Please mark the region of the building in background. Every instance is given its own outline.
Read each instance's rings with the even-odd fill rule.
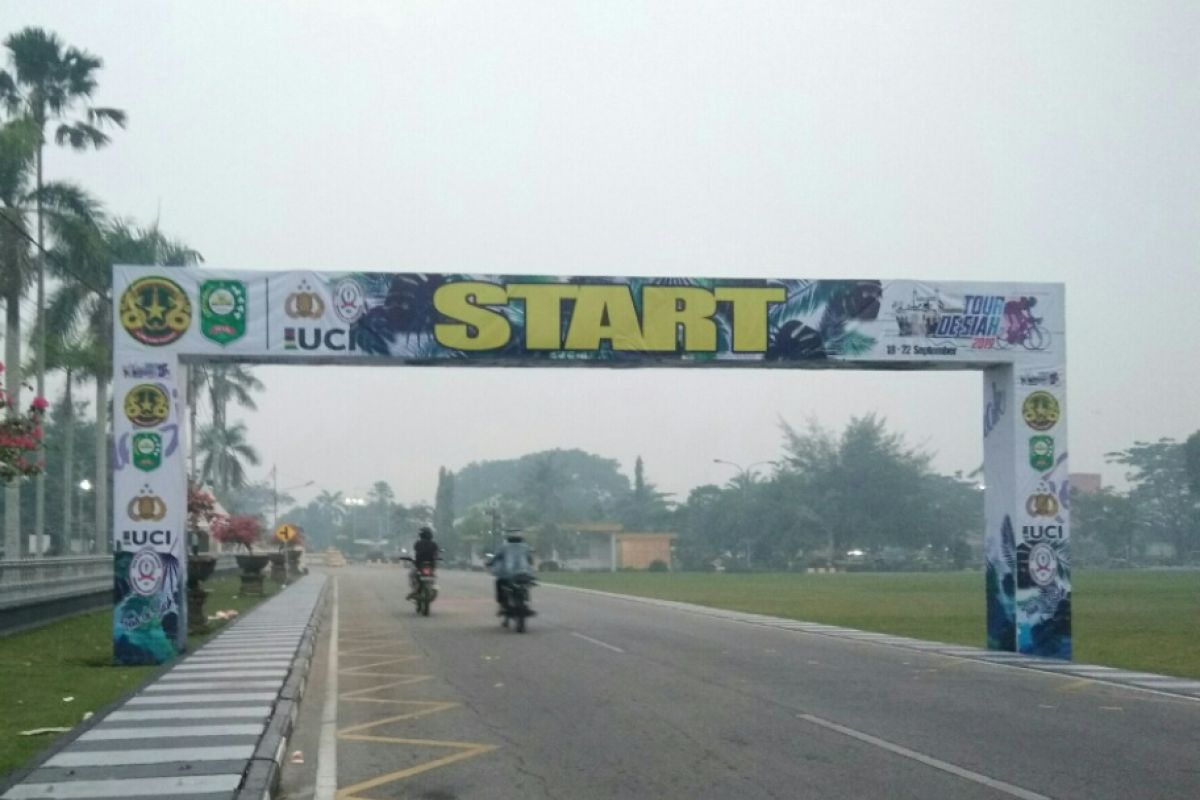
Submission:
[[[1070,473],[1069,478],[1070,486],[1076,491],[1082,494],[1089,495],[1094,495],[1099,493],[1102,489],[1102,477],[1100,473]]]

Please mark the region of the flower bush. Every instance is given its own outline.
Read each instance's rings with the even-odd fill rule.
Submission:
[[[188,528],[195,531],[202,523],[212,523],[218,516],[216,509],[216,501],[214,495],[193,483],[189,482],[188,489],[187,506]]]
[[[254,552],[254,545],[260,541],[262,530],[261,523],[257,517],[250,515],[234,515],[227,517],[216,517],[212,523],[212,535],[219,541],[225,544],[238,544],[244,546],[249,554]]]
[[[34,456],[41,449],[43,434],[42,421],[49,404],[44,397],[37,396],[25,414],[15,413],[8,395],[0,389],[0,436],[0,481],[6,483],[19,478],[37,475],[44,469],[44,461]],[[0,374],[5,366],[0,362]]]

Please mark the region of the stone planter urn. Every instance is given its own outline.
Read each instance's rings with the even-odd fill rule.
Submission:
[[[300,561],[303,551],[298,549],[293,548],[285,551],[287,558],[287,567],[289,574],[295,576],[300,574]]]
[[[235,559],[241,571],[240,577],[241,581],[240,591],[242,595],[263,595],[263,583],[262,572],[270,560],[268,554],[248,553],[246,554],[236,554]]]
[[[282,584],[286,583],[288,575],[287,562],[287,555],[282,551],[274,551],[269,554],[271,568],[270,573],[271,579],[277,583]]]
[[[187,587],[188,617],[188,633],[202,632],[207,629],[207,617],[205,609],[205,602],[209,593],[203,588],[202,583],[212,575],[216,565],[216,557],[209,555],[190,555],[187,562],[188,568]]]

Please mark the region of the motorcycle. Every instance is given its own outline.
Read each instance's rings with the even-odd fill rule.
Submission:
[[[515,622],[515,628],[518,633],[524,633],[526,628],[526,619],[537,614],[530,606],[530,589],[537,584],[532,575],[520,575],[506,583],[503,592],[505,602],[502,611],[503,620],[501,625],[508,629],[510,622]]]
[[[429,616],[431,605],[437,596],[436,574],[433,565],[423,564],[417,571],[416,579],[417,583],[412,599],[415,604],[417,613],[424,616]],[[401,560],[416,564],[412,558],[402,556]]]

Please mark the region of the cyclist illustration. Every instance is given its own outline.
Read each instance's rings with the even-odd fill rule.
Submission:
[[[1006,344],[1025,347],[1030,350],[1040,350],[1045,348],[1048,336],[1041,326],[1041,318],[1033,316],[1032,310],[1037,304],[1036,297],[1023,297],[1006,302],[1004,308],[1006,330],[1003,338]]]

